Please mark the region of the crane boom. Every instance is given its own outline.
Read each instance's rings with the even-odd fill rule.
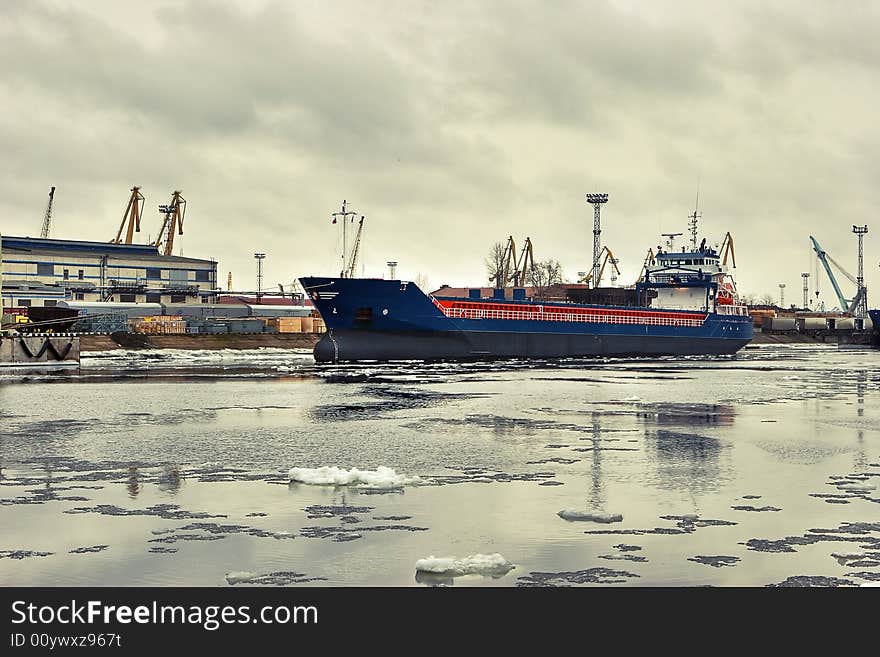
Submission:
[[[720,251],[722,254],[722,265],[727,267],[728,256],[731,256],[732,267],[736,269],[736,261],[733,237],[730,232],[727,232],[721,246]]]
[[[41,232],[41,238],[49,238],[52,213],[54,194],[56,188],[52,186],[49,193],[48,202],[43,221]]]
[[[181,191],[173,191],[171,202],[167,205],[160,205],[159,210],[166,215],[156,241],[151,245],[161,248],[164,255],[168,256],[172,255],[175,233],[183,236],[183,224],[186,208],[186,201],[181,195]],[[129,227],[129,235],[131,232],[131,227]]]
[[[819,260],[822,264],[829,278],[840,305],[841,310],[846,310],[849,306],[849,302],[845,299],[829,263],[829,257],[813,236],[810,236],[813,248]]]
[[[364,220],[363,214],[360,219],[358,228],[355,239],[354,245],[353,245],[351,258],[347,269],[345,273],[347,278],[353,278],[357,262],[361,240]]]
[[[600,285],[606,266],[610,262],[617,277],[621,275],[617,264],[618,260],[614,256],[610,249],[605,245],[600,253],[602,260],[597,279],[593,285],[594,288]],[[579,281],[588,285],[593,284],[593,272],[589,271],[586,276]]]
[[[528,279],[534,280],[534,276],[535,264],[533,254],[533,247],[529,236],[525,241],[514,273],[513,282],[515,287],[523,287]]]
[[[111,240],[111,243],[120,244],[132,244],[133,234],[140,231],[140,226],[141,212],[144,200],[143,196],[140,192],[140,187],[134,186],[131,190],[131,195],[121,223],[115,239]],[[128,223],[125,240],[122,240],[122,233]]]

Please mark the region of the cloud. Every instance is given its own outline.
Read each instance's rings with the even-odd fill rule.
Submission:
[[[855,269],[852,223],[868,223],[877,203],[874,110],[878,102],[878,9],[867,3],[841,12],[830,6],[749,2],[723,7],[691,2],[513,2],[485,5],[464,2],[140,3],[136,8],[111,2],[58,2],[9,2],[0,20],[0,140],[7,156],[0,160],[0,215],[7,234],[36,234],[49,185],[57,185],[55,236],[108,240],[115,232],[132,184],[141,185],[147,198],[144,238],[161,224],[155,208],[180,187],[190,203],[182,245],[187,255],[217,258],[241,288],[254,284],[253,251],[267,251],[266,279],[287,283],[297,274],[334,272],[339,235],[328,218],[345,197],[367,218],[363,245],[364,273],[381,276],[385,260],[396,259],[403,277],[427,274],[432,283],[470,284],[483,278],[483,257],[494,241],[532,236],[538,258],[558,258],[572,277],[591,260],[591,212],[582,195],[589,191],[608,191],[612,200],[603,211],[603,237],[619,257],[625,278],[633,279],[660,232],[684,230],[699,185],[706,234],[716,242],[730,229],[737,239],[741,290],[773,292],[780,281],[799,289],[801,272],[811,266],[807,236],[813,232],[834,257]],[[869,233],[867,283],[880,284]]]

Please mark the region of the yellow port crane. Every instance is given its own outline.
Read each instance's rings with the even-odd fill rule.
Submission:
[[[534,260],[532,243],[529,236],[525,241],[513,275],[513,283],[515,287],[524,287],[529,280],[534,281],[535,264]]]
[[[612,286],[616,283],[617,277],[621,275],[617,264],[619,261],[614,256],[609,247],[603,246],[600,256],[602,260],[597,280],[593,282],[593,274],[592,270],[579,280],[579,283],[584,283],[595,288],[599,286],[603,277],[606,266],[610,261],[612,268]]]
[[[165,256],[169,256],[173,254],[173,247],[175,234],[183,235],[183,224],[186,208],[186,201],[181,195],[181,191],[174,191],[170,203],[166,205],[159,205],[159,211],[165,215],[157,240],[150,245],[158,247]]]
[[[227,283],[227,292],[231,292],[232,290],[232,284],[233,280],[232,275],[232,271],[228,272]]]
[[[132,244],[133,236],[134,232],[140,232],[140,221],[144,201],[144,197],[140,192],[140,186],[134,186],[131,190],[131,195],[115,239],[110,242],[114,244]],[[122,237],[123,231],[128,224],[124,241]]]
[[[731,257],[732,267],[736,269],[736,262],[734,246],[734,240],[730,232],[727,232],[720,248],[719,252],[722,258],[722,265],[727,267],[728,255]]]

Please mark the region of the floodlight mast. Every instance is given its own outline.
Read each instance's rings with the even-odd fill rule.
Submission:
[[[594,287],[599,285],[599,276],[601,249],[600,235],[601,233],[601,216],[600,211],[602,205],[608,202],[608,193],[588,193],[586,196],[587,202],[593,205],[594,209],[593,252],[593,274],[592,278]]]

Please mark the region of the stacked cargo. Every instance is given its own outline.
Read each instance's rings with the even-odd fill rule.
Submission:
[[[157,335],[184,334],[187,332],[187,322],[180,316],[147,316],[130,320],[130,324],[132,332]]]
[[[302,317],[278,317],[276,318],[271,318],[266,320],[267,328],[273,332],[280,333],[299,333],[303,332]]]

